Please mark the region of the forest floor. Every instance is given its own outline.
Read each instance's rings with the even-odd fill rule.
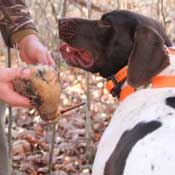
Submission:
[[[117,105],[117,100],[110,95],[104,87],[104,81],[101,77],[92,75],[90,73],[91,103],[91,109],[90,114],[92,122],[92,137],[89,144],[87,143],[86,118],[86,105],[68,112],[61,116],[57,124],[55,140],[55,145],[53,157],[52,171],[52,175],[90,175],[92,166],[93,159],[95,155],[96,149],[102,134],[107,126]],[[52,137],[52,131],[53,125],[49,124],[42,120],[34,110],[29,111],[25,109],[13,108],[12,116],[13,120],[12,129],[12,154],[13,175],[48,175],[48,169],[49,155]],[[78,69],[74,69],[66,66],[61,72],[61,82],[62,88],[61,103],[60,105],[63,109],[86,101],[85,88],[86,90],[85,73]],[[6,134],[8,131],[8,118],[7,116],[6,127]],[[87,152],[90,152],[90,157],[87,156]]]

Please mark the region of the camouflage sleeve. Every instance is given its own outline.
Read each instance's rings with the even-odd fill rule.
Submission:
[[[30,34],[35,34],[36,32],[36,30],[34,26],[33,21],[31,17],[25,4],[24,0],[0,0],[0,29],[5,42],[7,46],[12,47],[14,43],[15,43],[19,42],[22,38]]]

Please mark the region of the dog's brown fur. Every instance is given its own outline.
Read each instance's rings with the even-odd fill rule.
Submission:
[[[93,59],[93,65],[88,67],[84,64],[79,64],[77,60],[76,64],[70,59],[66,59],[67,62],[73,66],[79,67],[86,70],[94,73],[99,72],[104,78],[110,76],[118,71],[123,67],[128,64],[128,81],[131,86],[137,87],[143,84],[148,82],[151,77],[158,73],[167,66],[168,66],[169,62],[168,58],[164,51],[163,45],[169,46],[173,45],[168,38],[161,24],[154,20],[150,18],[131,12],[123,10],[113,11],[102,16],[101,20],[89,20],[72,18],[68,19],[61,19],[59,22],[59,28],[60,38],[66,42],[72,47],[78,49],[82,49],[88,51],[88,55],[90,53],[92,58],[87,59]],[[80,60],[83,58],[77,54],[75,58]]]

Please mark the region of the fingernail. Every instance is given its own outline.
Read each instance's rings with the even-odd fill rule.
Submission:
[[[28,68],[27,68],[23,70],[23,73],[26,74],[30,74],[31,72],[32,71]]]
[[[23,75],[25,78],[29,78],[30,77],[32,72],[31,69],[27,68],[23,70]]]

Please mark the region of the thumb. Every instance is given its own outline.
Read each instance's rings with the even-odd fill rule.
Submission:
[[[37,58],[36,58],[38,62],[39,63],[44,65],[48,65],[48,62],[47,55],[44,53],[41,52],[37,54]]]
[[[16,79],[30,79],[30,78],[32,74],[32,70],[29,68],[4,68],[0,69],[0,78],[2,82],[5,81],[3,82],[8,82],[12,81]]]
[[[32,106],[29,99],[28,98],[21,95],[16,92],[11,90],[10,88],[8,94],[10,95],[7,95],[5,100],[9,105],[14,106],[18,106],[22,107],[31,108]]]
[[[5,83],[0,83],[0,88],[1,92],[0,95],[0,99],[5,102],[12,106],[17,106],[30,108],[33,106],[30,104],[30,100],[28,98],[21,95],[14,91],[13,87],[11,83],[7,83],[7,82]]]

